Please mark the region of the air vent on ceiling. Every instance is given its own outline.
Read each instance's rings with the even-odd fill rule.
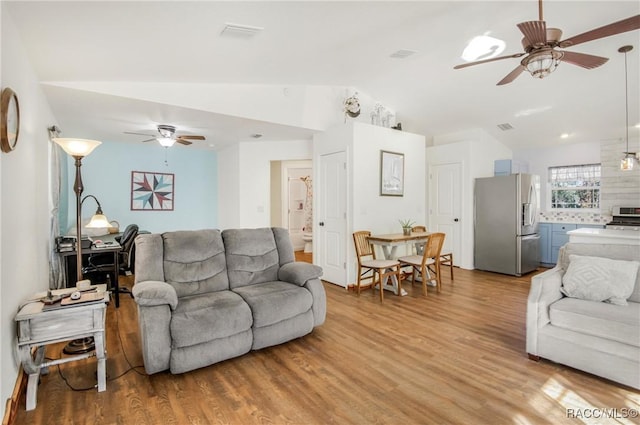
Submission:
[[[404,59],[417,53],[415,50],[400,49],[388,56],[392,58]]]
[[[499,128],[503,131],[511,130],[515,128],[510,124],[508,123],[503,123],[496,126]]]
[[[239,38],[251,38],[261,32],[265,28],[261,27],[251,26],[247,25],[230,23],[226,23],[221,33],[221,36]]]

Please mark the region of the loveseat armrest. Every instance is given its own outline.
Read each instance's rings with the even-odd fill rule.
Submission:
[[[292,262],[283,265],[278,272],[278,279],[282,281],[292,283],[300,286],[304,286],[306,282],[312,279],[317,279],[321,277],[323,272],[321,267],[309,263],[301,262]]]
[[[165,282],[159,281],[145,281],[143,282],[139,282],[134,285],[132,291],[136,303],[140,306],[149,307],[153,306],[168,305],[173,310],[178,306],[178,298],[174,287]]]
[[[537,355],[537,350],[538,330],[545,326],[550,322],[549,309],[550,305],[563,297],[561,290],[563,273],[561,267],[557,266],[551,269],[532,277],[531,282],[530,291],[528,296],[527,307],[526,332],[526,346],[527,352],[531,355]]]

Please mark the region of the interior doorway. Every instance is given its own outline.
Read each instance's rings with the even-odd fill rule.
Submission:
[[[283,227],[289,230],[290,237],[295,251],[305,251],[305,246],[311,245],[313,216],[312,201],[313,192],[312,187],[312,160],[298,160],[294,161],[271,161],[271,225],[275,227]]]

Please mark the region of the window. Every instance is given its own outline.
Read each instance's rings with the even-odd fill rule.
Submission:
[[[599,209],[600,193],[601,164],[589,164],[585,165],[549,167],[549,179],[551,191],[551,209]]]

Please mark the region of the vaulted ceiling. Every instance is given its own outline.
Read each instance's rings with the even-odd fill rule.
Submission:
[[[505,55],[522,51],[517,23],[538,19],[537,1],[314,2],[300,1],[270,2],[149,1],[133,2],[91,1],[3,1],[3,13],[16,27],[65,136],[84,135],[105,140],[137,143],[141,137],[122,134],[126,131],[150,132],[156,124],[173,124],[183,131],[205,135],[217,149],[260,132],[266,141],[309,138],[319,128],[269,119],[255,115],[243,116],[241,103],[230,110],[203,107],[191,97],[162,96],[163,87],[216,85],[216,90],[201,96],[220,93],[220,87],[298,88],[317,87],[351,88],[393,109],[404,130],[426,135],[427,139],[470,129],[480,129],[513,148],[605,140],[624,137],[625,126],[624,56],[616,50],[627,43],[635,47],[628,57],[631,138],[637,138],[640,119],[639,30],[585,43],[567,50],[608,57],[608,63],[590,71],[564,62],[548,78],[537,80],[524,73],[508,86],[495,84],[518,65],[520,59],[509,59],[454,71],[465,45],[475,36],[485,34],[506,41]],[[566,38],[640,13],[639,1],[548,1],[544,2],[544,17],[548,26],[561,28]],[[252,38],[221,37],[226,22],[264,28]],[[390,57],[399,50],[416,51],[405,59]],[[95,90],[100,86],[118,86],[118,91]],[[156,93],[141,97],[140,85]],[[498,125],[507,123],[514,128],[503,132]],[[250,109],[251,97],[239,99]],[[128,93],[125,87],[138,87]]]

